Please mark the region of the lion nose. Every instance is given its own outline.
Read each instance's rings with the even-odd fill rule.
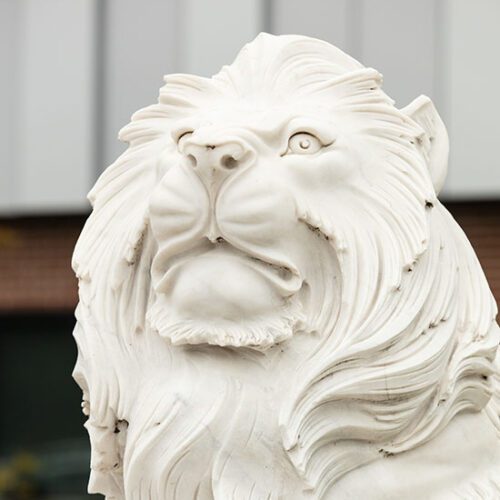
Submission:
[[[249,150],[242,144],[238,142],[228,142],[220,144],[210,143],[202,144],[190,141],[183,146],[183,152],[189,163],[194,169],[200,172],[217,170],[228,173],[239,168],[248,162]]]

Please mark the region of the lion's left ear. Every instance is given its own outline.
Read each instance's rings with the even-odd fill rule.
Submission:
[[[448,161],[449,145],[448,135],[444,124],[430,98],[422,94],[400,111],[413,120],[423,129],[424,133],[419,139],[420,139],[428,157],[428,164],[431,177],[436,194],[438,194],[443,186],[446,177]]]

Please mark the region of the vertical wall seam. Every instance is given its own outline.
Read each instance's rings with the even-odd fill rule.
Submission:
[[[274,0],[261,0],[261,22],[260,20],[261,27],[261,31],[269,33],[274,33]]]
[[[436,107],[447,129],[450,139],[453,135],[452,126],[451,94],[452,88],[451,82],[450,51],[449,43],[450,39],[451,22],[450,18],[451,10],[448,0],[442,0],[434,3],[434,50],[433,81],[434,99]],[[441,194],[441,198],[445,198],[450,195],[446,187],[453,175],[453,170],[448,162],[448,171],[447,180]],[[453,147],[450,143],[450,160],[452,157]]]
[[[91,180],[90,190],[96,179],[102,172],[107,165],[104,165],[105,159],[105,140],[106,120],[105,99],[107,78],[106,73],[107,46],[106,41],[106,26],[108,10],[108,0],[94,0],[94,44],[93,51],[95,62],[94,85],[94,111],[93,122],[94,152],[93,156],[94,166]]]
[[[345,7],[346,39],[346,52],[353,57],[363,63],[363,20],[364,0],[348,0]]]

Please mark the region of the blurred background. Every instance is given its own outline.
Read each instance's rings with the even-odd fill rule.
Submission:
[[[101,171],[126,147],[117,141],[117,133],[134,111],[156,101],[163,74],[188,71],[209,77],[224,64],[230,63],[241,46],[261,32],[305,34],[327,40],[385,75],[385,90],[401,108],[422,92],[432,97],[449,131],[451,144],[449,177],[441,198],[461,224],[476,249],[496,298],[500,298],[500,168],[497,151],[500,140],[500,63],[500,4],[499,0],[244,0],[0,0],[0,487],[0,499],[52,498],[69,500],[86,498],[89,451],[80,408],[80,392],[70,377],[76,354],[71,332],[74,324],[73,311],[77,300],[76,283],[69,266],[72,249],[90,208],[85,196]]]

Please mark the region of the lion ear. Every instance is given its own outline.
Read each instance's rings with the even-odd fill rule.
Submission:
[[[446,177],[448,163],[449,143],[448,135],[444,124],[430,98],[422,94],[400,111],[419,125],[425,133],[419,138],[428,159],[428,166],[436,194],[438,194],[442,188]]]

